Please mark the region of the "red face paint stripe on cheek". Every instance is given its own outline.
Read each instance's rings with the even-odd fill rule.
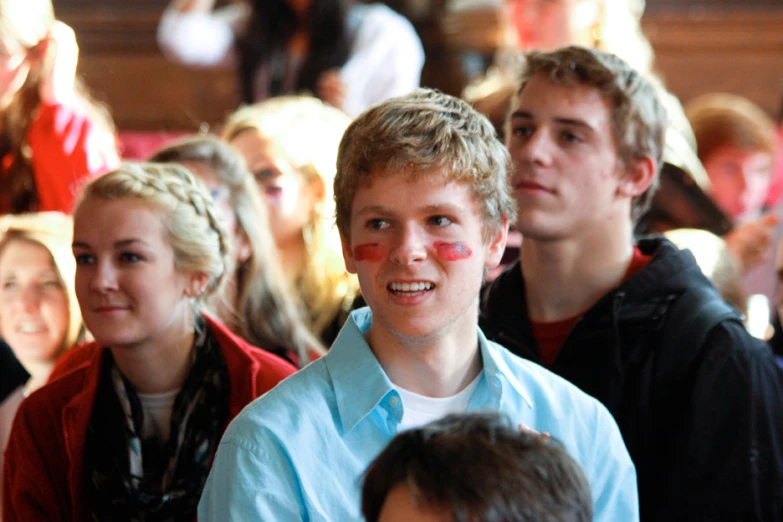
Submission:
[[[465,243],[458,241],[454,242],[437,241],[433,245],[439,257],[446,261],[455,261],[467,259],[471,257],[473,252]]]
[[[366,244],[357,245],[353,250],[354,259],[357,261],[361,261],[378,262],[384,259],[386,253],[384,248],[376,243]]]

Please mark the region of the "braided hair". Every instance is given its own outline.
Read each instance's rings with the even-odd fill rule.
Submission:
[[[227,277],[231,245],[229,237],[206,186],[185,168],[176,164],[126,162],[117,170],[94,180],[85,186],[76,209],[91,198],[106,200],[131,199],[150,204],[161,211],[170,244],[174,252],[176,270],[183,272],[197,271],[206,273],[210,278],[204,292],[197,298],[197,304],[203,304],[208,297],[218,292]]]

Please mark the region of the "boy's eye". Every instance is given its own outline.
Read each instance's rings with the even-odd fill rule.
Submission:
[[[512,134],[519,137],[528,137],[532,134],[533,130],[531,127],[519,126],[518,127],[514,127],[512,130]]]
[[[428,219],[430,224],[439,227],[443,227],[453,223],[451,219],[445,216],[433,216]]]
[[[4,281],[2,285],[2,289],[7,292],[15,289],[17,286],[16,282],[11,280],[12,281]]]
[[[386,220],[380,219],[370,219],[367,223],[367,227],[371,229],[377,230],[386,229],[391,225]]]
[[[42,282],[42,286],[46,288],[59,288],[62,286],[59,280],[51,279],[53,280],[46,280]]]
[[[582,138],[576,134],[572,133],[573,132],[563,131],[562,136],[563,140],[569,143],[579,143],[584,142]]]

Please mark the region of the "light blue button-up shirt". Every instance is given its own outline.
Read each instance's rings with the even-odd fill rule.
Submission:
[[[403,402],[363,337],[373,321],[369,308],[354,311],[328,354],[279,384],[267,394],[251,403],[234,419],[223,436],[199,505],[198,520],[219,522],[360,521],[361,474],[396,434],[404,409]],[[558,438],[584,470],[591,486],[596,522],[629,522],[638,521],[638,501],[635,469],[613,418],[601,404],[565,380],[491,342],[478,332],[484,370],[467,410],[500,410],[514,421]]]

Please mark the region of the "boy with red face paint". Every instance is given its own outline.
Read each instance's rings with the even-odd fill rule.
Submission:
[[[360,520],[360,478],[365,469],[397,433],[453,413],[480,410],[502,411],[516,422],[558,438],[584,470],[591,487],[597,521],[638,520],[635,472],[612,418],[601,405],[565,381],[486,340],[477,325],[479,294],[485,271],[499,263],[505,244],[508,226],[515,213],[506,178],[507,154],[489,122],[464,102],[436,91],[422,90],[382,103],[365,112],[347,129],[340,146],[335,183],[337,218],[347,270],[357,274],[368,307],[353,312],[327,355],[308,366],[248,408],[228,427],[199,507],[199,520]]]
[[[656,188],[663,153],[665,112],[653,87],[625,62],[607,53],[573,46],[548,53],[530,53],[507,122],[507,143],[513,163],[512,184],[518,205],[517,229],[523,234],[520,261],[508,268],[489,288],[482,307],[481,326],[489,337],[503,343],[516,354],[546,366],[601,401],[615,416],[638,471],[642,521],[703,520],[783,520],[783,414],[783,378],[768,349],[748,334],[735,314],[714,316],[723,320],[704,325],[711,309],[721,309],[721,297],[700,270],[692,254],[661,238],[633,239],[634,222],[647,210]],[[701,338],[691,335],[702,327]]]

